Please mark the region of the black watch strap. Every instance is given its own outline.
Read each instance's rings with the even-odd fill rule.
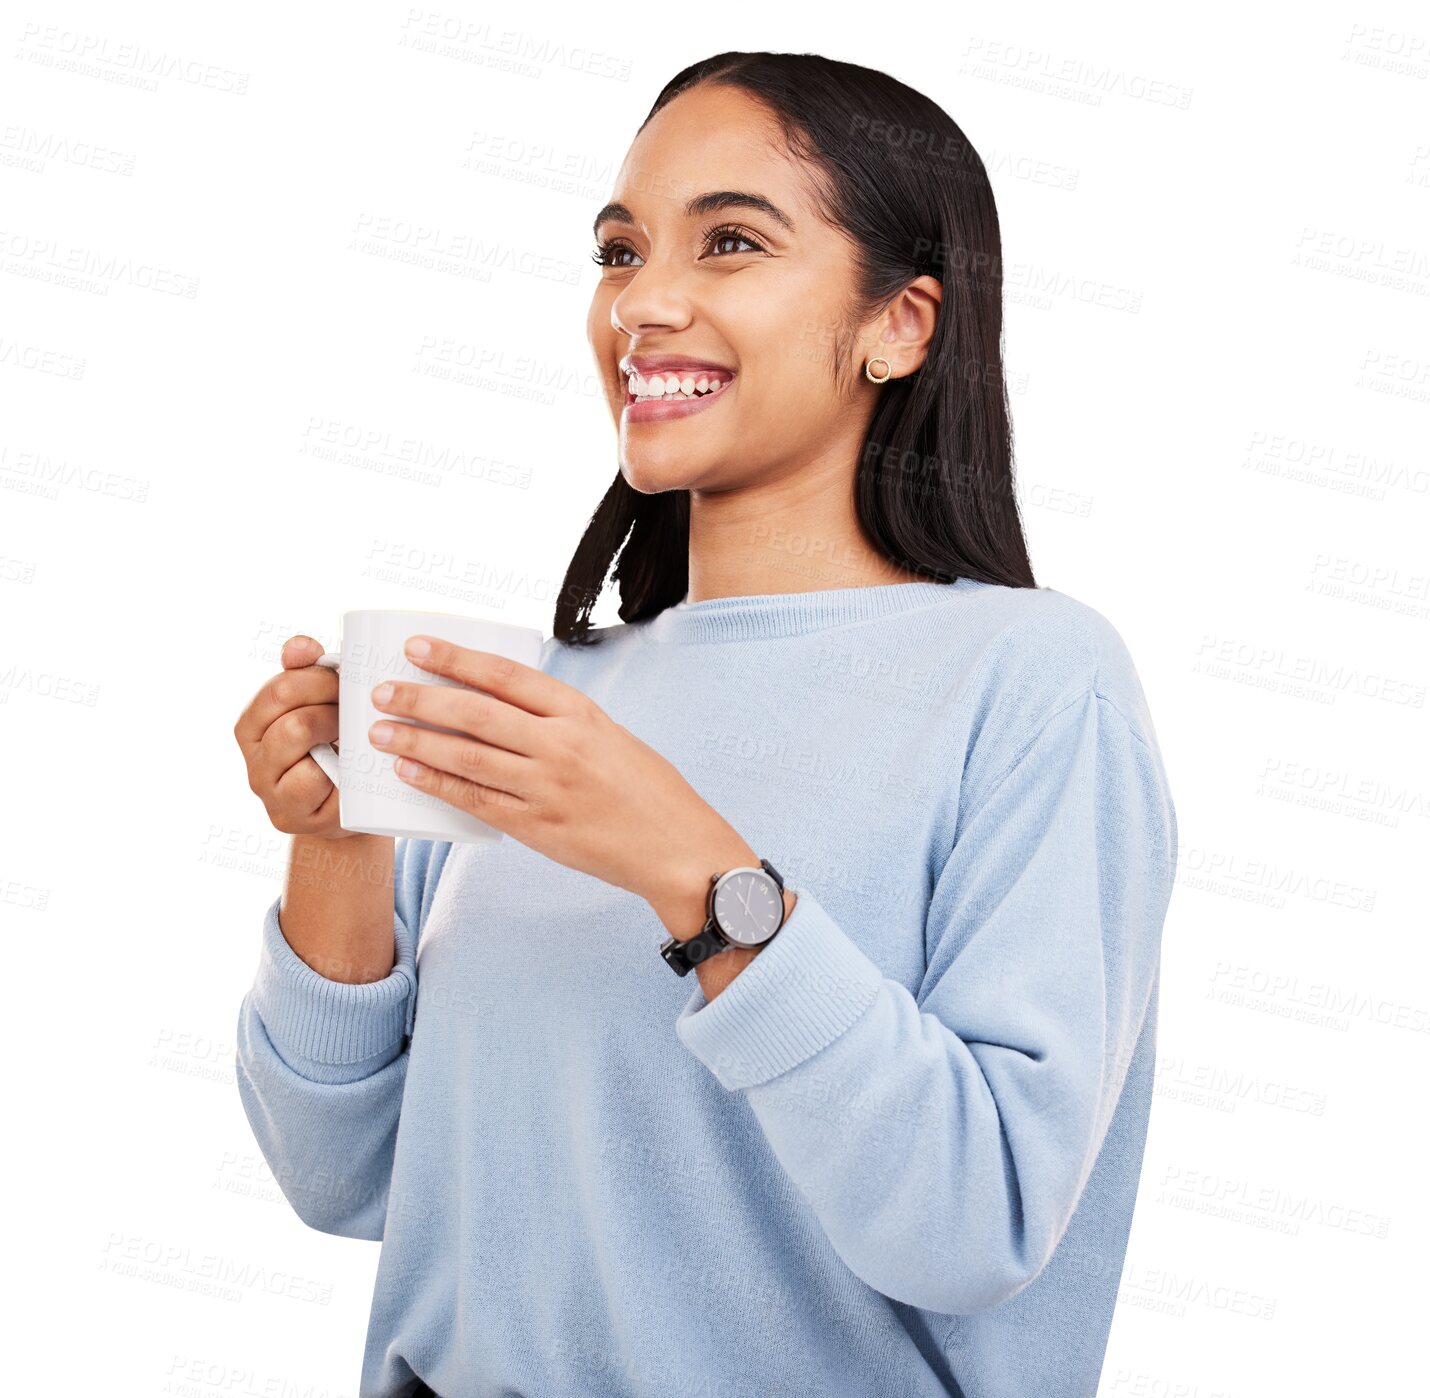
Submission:
[[[734,945],[721,933],[713,912],[713,890],[720,876],[716,875],[711,878],[711,886],[707,898],[707,921],[699,934],[684,940],[671,937],[660,947],[661,955],[678,975],[685,976],[694,966]],[[761,859],[760,865],[773,879],[782,895],[784,891],[784,879],[767,859]]]
[[[694,937],[682,940],[671,937],[661,947],[661,954],[676,973],[683,977],[700,962],[724,950],[730,945],[717,928],[709,920],[703,930]]]

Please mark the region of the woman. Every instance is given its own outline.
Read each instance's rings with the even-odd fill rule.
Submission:
[[[1092,1395],[1097,1387],[1138,1180],[1151,1096],[1160,936],[1175,868],[1176,817],[1143,692],[1120,636],[1097,611],[1034,582],[1016,508],[1001,357],[1000,244],[994,201],[980,158],[936,104],[881,73],[813,56],[728,53],[692,66],[668,84],[639,132],[595,229],[600,272],[588,328],[618,430],[620,468],[574,555],[539,670],[430,638],[415,663],[484,691],[398,683],[375,701],[400,722],[372,730],[412,785],[478,814],[509,837],[490,846],[346,836],[309,745],[336,736],[336,676],[312,665],[317,642],[296,637],[235,730],[274,824],[296,836],[287,891],[267,912],[259,972],[239,1015],[238,1088],[261,1147],[289,1201],[313,1228],[381,1242],[361,1395],[879,1395]],[[614,563],[622,624],[593,629],[589,614]]]

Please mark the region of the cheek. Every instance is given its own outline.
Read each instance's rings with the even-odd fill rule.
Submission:
[[[835,390],[831,377],[838,309],[826,288],[806,277],[771,277],[732,280],[728,295],[720,306],[719,321],[743,369],[754,371],[747,377],[757,379],[760,399],[794,406],[819,402],[825,409]]]
[[[611,295],[606,288],[598,286],[593,294],[586,320],[587,339],[594,350],[607,355],[612,355],[617,337],[611,322]]]
[[[602,394],[611,401],[623,399],[624,386],[615,365],[619,356],[618,336],[610,324],[609,311],[599,294],[594,298],[587,319],[587,336]]]

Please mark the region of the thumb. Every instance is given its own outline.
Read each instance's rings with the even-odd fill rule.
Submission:
[[[323,652],[323,647],[314,638],[300,634],[289,638],[282,648],[281,661],[285,669],[297,668],[313,664]]]

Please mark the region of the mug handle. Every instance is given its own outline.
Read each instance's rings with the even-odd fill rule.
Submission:
[[[332,744],[324,742],[314,746],[309,751],[309,755],[313,757],[335,787],[339,785],[339,766],[338,755]],[[319,665],[335,670],[339,670],[341,657],[340,653],[323,653],[313,664]]]

